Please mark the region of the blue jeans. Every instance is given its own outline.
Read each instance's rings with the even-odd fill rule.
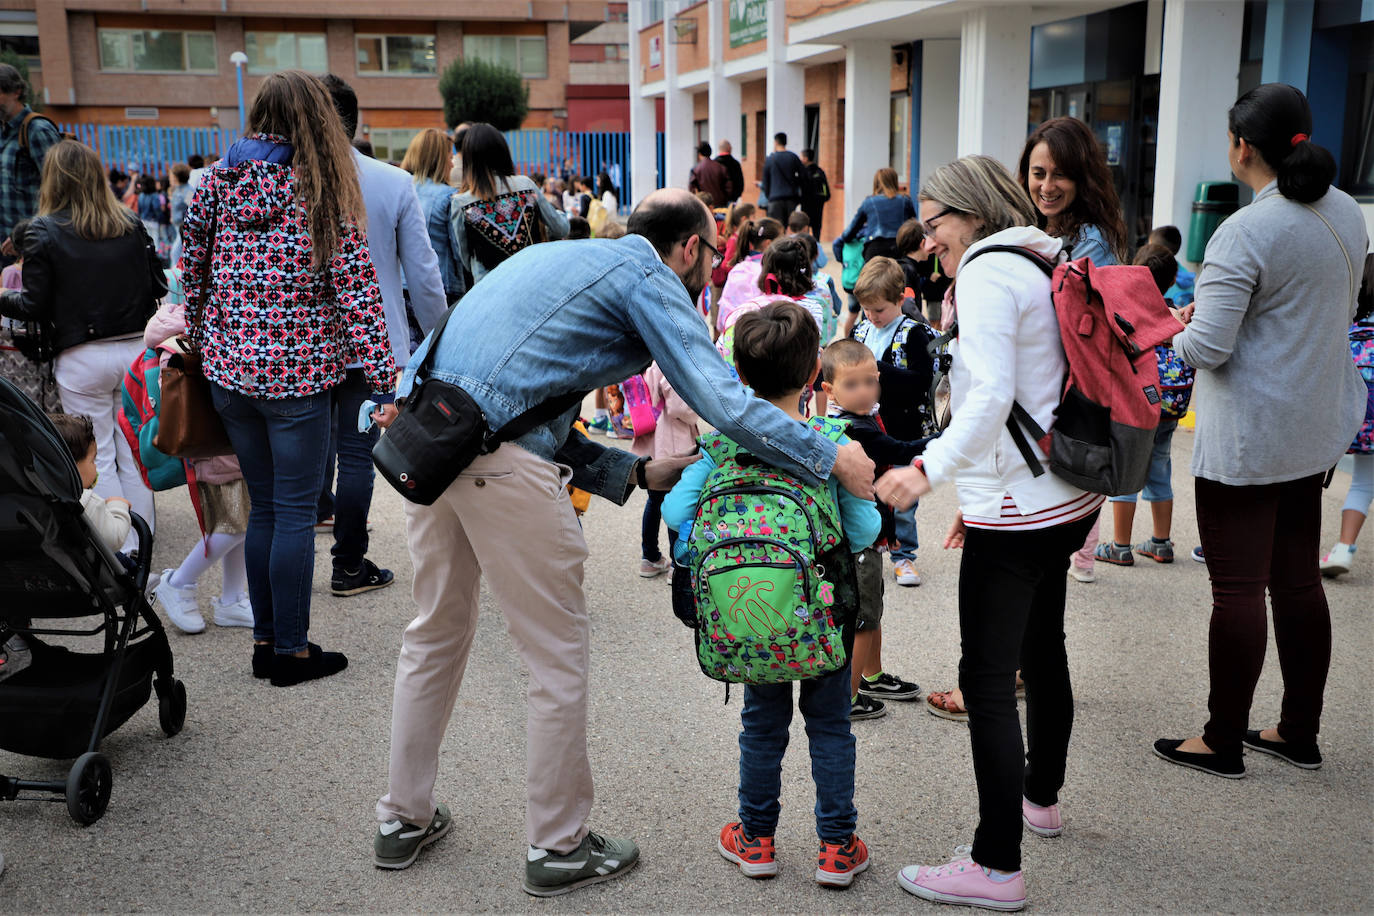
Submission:
[[[1139,495],[1145,502],[1156,502],[1170,501],[1174,498],[1171,483],[1172,462],[1171,457],[1171,441],[1178,424],[1177,419],[1163,419],[1158,425],[1155,436],[1145,486]],[[1110,497],[1109,502],[1137,502],[1137,494],[1133,493],[1121,496]]]
[[[907,509],[895,511],[895,535],[899,545],[891,550],[891,558],[894,563],[903,560],[915,561],[919,543],[915,515],[919,502]]]
[[[816,790],[815,816],[818,836],[825,842],[846,842],[855,829],[858,814],[854,804],[855,741],[850,728],[850,668],[847,664],[843,669],[820,678],[801,681],[799,706],[804,717]],[[739,817],[749,836],[773,836],[780,812],[781,768],[793,713],[793,694],[791,682],[777,685],[745,686],[740,747]]]
[[[314,563],[313,525],[329,439],[330,397],[328,393],[281,399],[257,399],[212,384],[212,398],[238,458],[252,502],[244,550],[249,593],[254,615],[254,640],[273,642],[278,655],[306,650]]]
[[[318,519],[334,516],[334,544],[331,550],[334,571],[357,572],[361,567],[369,546],[367,527],[375,475],[371,452],[381,434],[375,425],[366,433],[357,433],[357,419],[362,403],[370,397],[371,392],[363,370],[350,368],[344,381],[332,391],[333,413],[328,452],[317,512]],[[335,476],[336,456],[337,460],[337,486],[331,491]]]

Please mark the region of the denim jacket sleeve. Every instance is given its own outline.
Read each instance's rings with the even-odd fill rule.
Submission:
[[[837,240],[836,247],[853,240],[860,232],[868,219],[867,206],[867,200],[858,208],[850,224]]]
[[[771,404],[755,397],[736,380],[711,341],[704,321],[692,304],[679,280],[666,270],[654,271],[628,292],[626,304],[629,319],[670,384],[704,421],[759,458],[818,483],[828,478],[838,450],[834,442],[791,419]]]
[[[624,450],[603,446],[573,428],[553,458],[558,462],[570,466],[573,470],[572,485],[619,505],[624,505],[636,487],[634,468],[642,457]]]

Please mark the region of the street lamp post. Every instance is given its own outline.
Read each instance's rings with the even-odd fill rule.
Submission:
[[[239,132],[242,137],[245,130],[246,118],[244,96],[244,67],[248,61],[247,55],[241,51],[235,51],[230,56],[230,61],[235,65],[236,71],[239,126]]]

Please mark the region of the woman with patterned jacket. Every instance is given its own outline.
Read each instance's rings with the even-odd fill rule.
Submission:
[[[462,152],[463,176],[459,192],[450,198],[450,216],[460,260],[470,276],[469,288],[511,255],[535,242],[567,238],[569,227],[567,216],[554,208],[536,184],[527,176],[515,174],[515,168],[505,137],[490,124],[478,123],[470,126],[464,135]]]
[[[307,639],[314,556],[313,526],[317,499],[324,477],[331,422],[331,389],[343,380],[347,363],[361,361],[383,416],[393,413],[395,367],[378,286],[361,227],[365,225],[364,204],[348,140],[321,80],[300,71],[285,71],[265,78],[250,110],[247,136],[229,149],[221,163],[203,176],[183,224],[187,329],[201,351],[214,402],[240,463],[251,501],[245,549],[249,596],[254,616],[253,674],[283,688],[339,672],[348,664],[342,653],[325,652]]]

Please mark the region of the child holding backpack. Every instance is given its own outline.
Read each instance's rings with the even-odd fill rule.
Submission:
[[[854,792],[855,741],[850,729],[849,655],[855,602],[851,555],[872,544],[881,523],[874,504],[841,491],[833,477],[822,487],[809,487],[759,462],[717,433],[703,437],[703,458],[688,468],[664,502],[663,515],[670,526],[682,531],[676,558],[690,560],[697,604],[698,659],[707,674],[719,680],[746,683],[740,740],[739,820],[724,826],[717,850],[750,878],[772,877],[778,872],[773,838],[779,814],[780,773],[793,711],[791,680],[801,680],[799,705],[806,722],[817,794],[817,831],[820,841],[815,879],[825,886],[846,887],[870,864],[866,845],[857,837]],[[817,376],[819,332],[807,310],[792,302],[779,302],[741,316],[735,327],[734,353],[741,378],[759,396],[801,423],[800,394]],[[811,424],[838,442],[848,441],[838,423],[814,417]]]
[[[1173,563],[1175,546],[1170,538],[1173,504],[1171,481],[1171,442],[1179,421],[1186,413],[1191,398],[1195,370],[1183,363],[1170,345],[1163,344],[1155,347],[1161,392],[1160,421],[1156,431],[1146,484],[1139,497],[1150,504],[1153,527],[1152,537],[1133,547],[1131,531],[1136,508],[1137,494],[1110,497],[1113,523],[1113,539],[1096,545],[1095,560],[1119,566],[1134,566],[1134,552],[1160,563]],[[1138,250],[1133,264],[1148,267],[1162,295],[1174,285],[1178,267],[1173,254],[1165,245],[1150,243]]]

